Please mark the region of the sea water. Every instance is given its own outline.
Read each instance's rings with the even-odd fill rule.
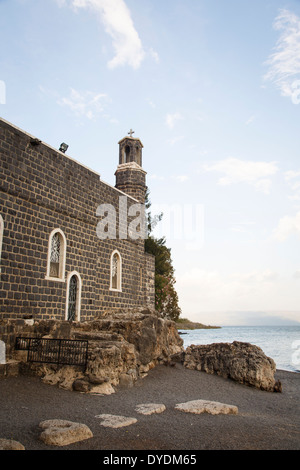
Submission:
[[[266,355],[272,358],[275,361],[277,370],[278,369],[296,372],[300,372],[300,326],[226,326],[215,329],[179,330],[184,343],[184,349],[193,343],[195,345],[238,341],[250,343],[260,347]]]

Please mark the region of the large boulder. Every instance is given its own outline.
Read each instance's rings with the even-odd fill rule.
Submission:
[[[114,385],[118,385],[120,381],[124,384],[132,385],[137,378],[143,376],[158,363],[169,360],[173,355],[183,351],[183,341],[179,334],[174,322],[160,317],[156,311],[143,308],[127,310],[117,310],[107,311],[104,316],[94,321],[79,324],[73,331],[74,339],[89,339],[89,353],[87,373],[96,377],[109,377],[110,382]]]
[[[159,315],[157,311],[147,308],[109,310],[105,312],[104,316],[94,321],[85,323],[80,325],[80,330],[92,330],[94,332],[98,331],[102,334],[108,334],[113,335],[133,346],[137,365],[145,365],[155,360],[167,359],[174,354],[179,353],[183,348],[183,341],[178,332],[176,325],[173,321],[163,318]]]
[[[247,343],[234,341],[233,343],[217,343],[205,345],[192,345],[187,348],[184,355],[184,364],[186,368],[199,370],[211,374],[216,374],[223,377],[232,379],[242,384],[246,384],[267,391],[281,391],[281,384],[275,381],[274,375],[276,370],[276,365],[273,359],[267,357],[260,347]]]

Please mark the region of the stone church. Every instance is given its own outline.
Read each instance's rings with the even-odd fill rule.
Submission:
[[[0,319],[30,318],[44,320],[89,321],[102,314],[107,309],[146,307],[154,308],[154,256],[145,253],[143,232],[136,208],[140,206],[144,209],[146,186],[146,173],[142,167],[142,142],[130,133],[119,142],[119,159],[115,174],[116,180],[114,187],[101,180],[99,174],[66,155],[66,147],[62,144],[59,151],[4,120],[0,119],[0,269]],[[130,237],[129,225],[136,227]]]

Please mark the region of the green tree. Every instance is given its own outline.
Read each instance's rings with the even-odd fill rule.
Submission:
[[[175,289],[175,283],[176,283],[171,255],[171,249],[167,247],[165,237],[157,238],[152,235],[153,230],[157,224],[162,219],[163,214],[152,216],[150,211],[151,203],[149,197],[149,192],[147,188],[146,197],[147,225],[148,231],[148,236],[145,242],[145,251],[155,256],[155,307],[165,318],[169,318],[174,321],[178,320],[181,313],[181,310],[178,304],[178,295]]]

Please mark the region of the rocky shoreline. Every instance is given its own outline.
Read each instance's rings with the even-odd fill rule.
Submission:
[[[186,330],[205,329],[217,329],[222,327],[218,326],[205,325],[201,323],[197,322],[193,322],[189,320],[184,318],[182,320],[181,318],[175,322],[178,329],[179,330]]]
[[[299,405],[300,374],[276,370],[274,361],[266,356],[261,349],[251,344],[238,342],[191,346],[185,349],[175,324],[148,310],[143,309],[129,312],[111,312],[92,322],[77,324],[66,322],[37,322],[30,324],[7,324],[7,344],[11,344],[10,353],[15,358],[9,363],[0,365],[0,419],[1,423],[0,448],[9,449],[13,446],[21,450],[63,449],[86,450],[208,449],[300,449],[299,416],[295,411]],[[88,364],[85,370],[79,367],[28,363],[25,359],[26,351],[15,351],[13,347],[15,335],[20,333],[19,326],[23,335],[33,334],[45,338],[66,337],[89,340]]]
[[[2,322],[1,328],[11,332],[6,336],[8,347],[8,355],[12,360],[12,370],[7,363],[0,365],[0,377],[15,373],[40,376],[43,382],[77,392],[112,395],[118,385],[132,387],[138,379],[145,377],[151,369],[160,364],[174,365],[177,361],[187,368],[231,378],[237,382],[269,391],[281,392],[281,384],[276,382],[274,378],[276,367],[274,361],[266,356],[261,349],[248,343],[236,342],[194,346],[193,344],[184,350],[182,340],[174,322],[163,318],[155,311],[143,308],[128,310],[108,311],[98,319],[88,322],[37,321],[21,325],[12,321]],[[78,348],[79,341],[87,344],[85,367],[74,365],[69,360],[72,356],[72,345]],[[60,340],[67,341],[65,363],[70,364],[63,366],[53,363],[53,358],[58,361],[56,346]],[[28,348],[34,348],[35,362],[27,361]],[[16,344],[17,334],[19,339]]]

